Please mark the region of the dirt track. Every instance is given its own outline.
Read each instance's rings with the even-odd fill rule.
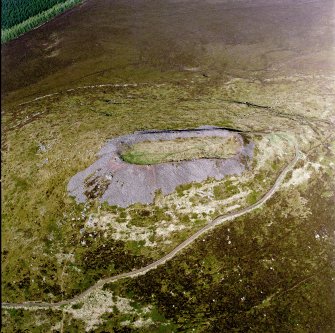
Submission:
[[[145,267],[98,281],[98,282],[89,288],[87,290],[71,299],[62,301],[55,303],[48,303],[44,302],[40,303],[33,302],[15,303],[2,303],[2,308],[29,308],[33,309],[40,308],[56,308],[64,305],[68,305],[78,301],[96,289],[108,283],[117,281],[121,279],[134,277],[145,274],[149,271],[154,269],[163,264],[174,257],[189,245],[196,239],[208,231],[219,225],[232,220],[256,209],[263,205],[266,201],[270,199],[280,186],[288,172],[293,169],[300,157],[300,152],[297,146],[295,148],[295,158],[281,171],[274,184],[264,196],[254,204],[244,208],[239,211],[226,214],[217,217],[201,229],[192,235],[169,253],[160,259],[152,263]]]

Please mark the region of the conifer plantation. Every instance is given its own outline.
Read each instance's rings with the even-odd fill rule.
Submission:
[[[1,43],[9,41],[47,21],[59,14],[70,8],[82,0],[34,0],[36,1],[28,0],[4,0],[1,4],[2,8],[1,21]]]

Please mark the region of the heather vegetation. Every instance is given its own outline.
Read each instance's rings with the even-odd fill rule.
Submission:
[[[22,332],[164,332],[207,333],[254,332],[331,333],[335,332],[334,297],[334,249],[335,97],[331,88],[334,84],[333,1],[288,0],[282,1],[198,1],[146,0],[128,1],[90,0],[81,6],[12,42],[3,45],[4,81],[2,117],[2,329],[3,333]],[[231,174],[220,180],[213,178],[181,185],[169,194],[157,191],[151,204],[135,203],[124,208],[104,202],[101,196],[113,174],[105,173],[104,182],[94,183],[94,174],[85,180],[94,186],[83,203],[78,203],[68,190],[70,178],[100,160],[99,152],[109,140],[139,131],[195,128],[205,125],[227,127],[243,136],[244,144],[254,144],[253,155],[240,156],[246,168],[239,174]],[[198,147],[199,142],[193,140],[171,145],[151,142],[131,147],[148,159],[168,162],[163,152],[185,159],[215,155],[222,147],[214,140]],[[221,214],[228,219],[211,229],[206,228]],[[281,171],[291,165],[284,179],[280,177]],[[300,157],[296,164],[290,164],[295,155]],[[115,166],[107,154],[105,163]],[[148,165],[127,165],[145,169]],[[137,175],[128,178],[131,185]]]
[[[332,313],[335,303],[333,295],[330,291],[333,287],[334,272],[331,261],[333,251],[330,236],[334,230],[333,220],[334,206],[331,198],[322,198],[322,190],[318,186],[319,179],[315,178],[311,180],[307,195],[303,189],[290,188],[272,198],[268,207],[237,220],[230,225],[217,228],[214,232],[200,239],[182,255],[160,268],[134,280],[130,280],[119,289],[121,293],[132,293],[135,299],[144,305],[153,304],[167,318],[177,325],[177,331],[189,332],[193,330],[200,332],[333,332],[335,323]],[[298,216],[299,209],[305,209],[311,213],[304,218]],[[330,181],[327,175],[323,174],[324,181]],[[315,315],[310,317],[311,307]],[[283,209],[273,210],[275,206]]]

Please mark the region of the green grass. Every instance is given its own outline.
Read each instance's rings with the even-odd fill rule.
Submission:
[[[71,297],[92,285],[97,279],[145,265],[169,251],[207,222],[208,216],[202,217],[201,212],[196,218],[194,211],[183,213],[171,203],[169,207],[176,215],[177,223],[184,223],[191,228],[172,234],[168,239],[171,244],[164,244],[161,239],[152,239],[161,242],[159,247],[147,248],[140,242],[113,240],[108,232],[106,238],[103,231],[82,231],[85,222],[90,214],[107,213],[116,214],[122,224],[130,217],[130,224],[143,227],[165,220],[170,223],[165,206],[136,205],[128,209],[123,209],[101,205],[93,199],[86,205],[79,205],[67,195],[66,187],[71,177],[97,160],[96,154],[108,138],[131,133],[140,129],[192,128],[207,124],[220,126],[228,122],[241,128],[248,128],[249,120],[256,117],[253,110],[234,108],[223,108],[217,98],[222,92],[214,88],[195,95],[202,100],[201,109],[194,99],[195,90],[191,87],[184,87],[168,84],[161,87],[152,86],[122,89],[108,88],[59,95],[19,107],[13,107],[12,112],[4,113],[3,172],[2,287],[4,301],[44,300],[53,301]],[[206,321],[200,315],[207,309],[206,304],[198,301],[202,296],[200,290],[207,291],[212,282],[217,280],[215,260],[204,265],[200,262],[192,263],[193,258],[201,258],[211,246],[205,241],[204,246],[192,254],[189,268],[172,269],[171,280],[175,281],[175,275],[186,278],[177,282],[172,301],[182,305],[185,298],[188,312],[196,311],[195,324],[201,326]],[[278,200],[267,201],[271,214],[251,215],[257,220],[252,226],[257,227],[251,236],[252,227],[247,227],[251,220],[236,229],[236,240],[232,243],[237,252],[233,256],[222,254],[223,266],[232,271],[243,261],[244,240],[251,250],[255,247],[264,245],[267,233],[265,224],[273,212],[289,210]],[[253,178],[244,177],[244,182],[223,182],[214,191],[214,200],[224,200],[234,194],[236,190],[250,189],[259,194],[268,189],[278,174],[272,169],[271,158]],[[186,312],[180,320],[175,315],[172,304],[164,303],[163,296],[168,302],[170,295],[161,294],[155,280],[154,291],[160,312],[179,323],[188,319]],[[180,187],[174,197],[186,195],[188,190],[199,189],[199,183]],[[194,207],[212,202],[213,198],[194,196]],[[234,288],[238,288],[239,276],[233,275],[228,281]],[[42,110],[49,110],[42,116],[30,121],[30,116]],[[126,103],[114,105],[106,104],[105,99],[121,100]],[[226,239],[227,232],[219,233],[215,230],[219,242]],[[61,254],[73,254],[73,261],[62,260]],[[280,169],[290,160],[291,155],[281,159]],[[262,286],[262,276],[253,281],[258,288]],[[198,296],[190,301],[187,287]],[[40,143],[48,147],[45,152],[39,150]],[[289,213],[297,208],[291,201]],[[10,326],[15,319],[12,315],[8,320]],[[113,117],[106,117],[103,113],[113,113]],[[252,168],[246,171],[250,177],[253,172]],[[166,290],[170,289],[170,282],[166,281]],[[193,275],[199,273],[204,267],[204,275]],[[248,273],[247,266],[243,266],[243,272]],[[258,221],[263,223],[262,228],[258,227]],[[280,244],[280,239],[276,239],[275,245]],[[290,249],[291,243],[283,245]],[[296,237],[299,242],[303,234]],[[196,282],[205,281],[204,286]],[[215,180],[208,180],[208,186]],[[224,250],[230,250],[225,243]],[[278,229],[279,236],[284,230]],[[25,327],[21,320],[18,325]],[[253,202],[257,197],[249,197]],[[24,318],[27,325],[30,319]],[[322,193],[330,189],[324,188]],[[62,276],[64,267],[66,273]],[[300,214],[299,210],[293,214]],[[214,289],[210,292],[215,295]]]
[[[233,185],[231,180],[229,179],[228,179],[222,184],[214,186],[213,191],[214,198],[217,200],[222,200],[234,195],[235,194],[239,192],[239,186],[235,185],[236,186]]]
[[[233,122],[233,112],[216,108],[217,104],[205,95],[201,110],[197,110],[197,104],[192,98],[194,92],[192,87],[182,90],[173,84],[162,87],[144,87],[121,89],[107,88],[78,93],[64,94],[14,109],[12,113],[5,114],[3,118],[4,129],[3,172],[3,250],[6,255],[3,261],[3,299],[8,301],[39,300],[59,300],[63,291],[66,298],[76,294],[93,284],[99,278],[129,270],[153,259],[169,251],[205,223],[208,216],[197,217],[198,223],[194,223],[186,213],[180,213],[172,201],[168,207],[146,206],[135,206],[128,210],[101,205],[93,198],[88,205],[79,205],[67,194],[66,187],[70,178],[93,163],[100,148],[111,137],[131,133],[139,129],[166,129],[167,125],[171,128],[192,128],[207,124],[220,126],[227,121]],[[171,210],[179,221],[190,227],[169,235],[170,244],[163,244],[158,248],[150,248],[143,246],[143,242],[122,241],[114,242],[104,236],[104,232],[98,232],[91,237],[89,232],[82,232],[85,222],[90,214],[106,213],[116,214],[118,219],[130,217],[130,223],[135,226],[148,227],[163,220],[170,224],[170,217],[165,215],[166,208]],[[29,117],[45,108],[49,111],[42,117],[22,125]],[[73,254],[73,262],[67,262],[56,257],[60,253]],[[111,106],[103,100],[108,99],[123,99],[126,103]],[[194,204],[207,203],[211,198],[195,198]],[[64,291],[60,289],[62,272],[65,266],[67,274],[63,276]],[[191,185],[186,185],[178,190],[183,197],[183,190],[189,189]],[[113,111],[113,117],[106,117],[101,113]],[[39,150],[40,143],[48,147],[45,152]],[[176,98],[184,99],[175,108]],[[130,93],[133,97],[130,101],[127,97]],[[179,119],[175,123],[170,119]],[[109,251],[110,247],[114,247],[114,251]]]
[[[334,295],[328,291],[333,287],[334,272],[332,262],[333,246],[330,239],[315,238],[315,232],[330,236],[334,229],[332,218],[335,211],[330,199],[325,200],[320,197],[324,187],[329,188],[328,182],[333,183],[332,179],[323,174],[310,180],[307,194],[304,188],[287,190],[276,194],[262,210],[255,211],[236,220],[228,226],[222,226],[197,241],[180,256],[175,258],[164,265],[138,278],[122,282],[119,291],[122,294],[132,293],[137,301],[143,304],[150,303],[157,307],[164,316],[177,325],[177,329],[187,332],[194,330],[198,332],[267,332],[270,327],[272,332],[333,332],[335,321],[333,310],[335,303]],[[306,219],[302,219],[296,212],[306,210],[311,212]],[[323,184],[320,188],[320,178]]]
[[[255,192],[250,193],[247,198],[246,200],[247,200],[248,205],[252,205],[252,204],[256,203],[259,197],[259,194],[258,193],[254,191]]]
[[[40,12],[36,9],[31,11],[32,16],[28,17],[22,21],[18,20],[13,20],[5,25],[1,30],[1,43],[4,43],[16,38],[21,35],[27,32],[48,21],[54,17],[58,15],[71,8],[83,0],[65,0],[61,2],[54,4],[52,7]],[[12,8],[9,4],[6,8],[8,10],[1,15],[6,15],[6,12],[16,11],[16,7]],[[20,16],[20,13],[16,13],[12,15],[17,15],[23,18],[25,18],[24,14]],[[18,22],[15,24],[11,26],[11,22]],[[50,2],[51,6],[54,2]]]
[[[192,138],[179,138],[174,140],[158,141],[147,141],[138,143],[133,145],[121,153],[121,158],[128,163],[146,165],[169,162],[173,162],[204,158],[216,158],[221,159],[233,156],[237,151],[240,146],[240,144],[236,137],[222,138],[224,137],[194,137]]]
[[[95,161],[96,153],[108,138],[142,129],[167,129],[195,127],[205,124],[263,131],[288,131],[296,136],[303,150],[308,153],[313,141],[321,142],[321,138],[307,132],[309,127],[295,121],[296,114],[313,121],[313,117],[329,118],[329,100],[327,80],[320,84],[300,76],[298,80],[283,77],[278,81],[270,81],[275,76],[301,74],[300,60],[312,53],[311,63],[328,63],[327,54],[320,45],[331,45],[324,37],[315,45],[305,38],[305,33],[292,34],[292,25],[280,25],[276,34],[270,33],[273,20],[257,31],[251,26],[253,36],[260,33],[259,43],[251,44],[240,20],[231,17],[238,38],[224,47],[217,43],[214,30],[219,28],[223,18],[210,6],[204,7],[198,21],[207,25],[200,45],[204,51],[195,56],[195,49],[176,34],[181,43],[169,43],[170,30],[165,34],[162,26],[156,35],[141,29],[142,40],[150,43],[135,43],[122,14],[128,13],[123,5],[119,10],[112,10],[109,18],[116,24],[118,33],[111,33],[109,29],[99,29],[99,53],[94,46],[96,40],[82,50],[76,49],[76,70],[69,71],[68,59],[73,59],[73,47],[87,40],[86,35],[80,40],[77,27],[68,48],[62,47],[58,62],[63,63],[56,75],[35,66],[45,57],[45,52],[34,53],[34,65],[24,66],[7,75],[7,85],[12,82],[12,87],[34,84],[15,92],[8,100],[3,117],[2,182],[2,293],[3,301],[45,300],[56,301],[79,293],[101,277],[132,269],[164,254],[206,223],[206,218],[193,222],[195,212],[178,214],[178,207],[173,208],[177,220],[194,227],[174,234],[168,239],[171,243],[148,249],[139,242],[116,241],[106,232],[82,232],[84,224],[90,214],[111,213],[121,216],[120,224],[130,216],[131,224],[145,227],[157,221],[167,220],[166,207],[140,206],[127,210],[101,205],[93,198],[88,206],[78,205],[67,193],[66,188],[69,178]],[[334,156],[325,148],[314,161],[322,164],[329,177],[319,174],[302,187],[288,190],[284,187],[260,209],[233,221],[229,226],[219,227],[194,243],[173,260],[141,277],[122,281],[114,295],[131,294],[141,306],[152,305],[154,310],[148,314],[158,325],[138,331],[158,332],[162,331],[233,332],[333,332],[334,322],[333,272],[331,247],[333,243],[333,169],[325,165],[333,162]],[[2,331],[7,332],[48,332],[63,319],[60,311],[46,311],[4,310]],[[277,173],[287,161],[283,159],[271,168],[271,161],[250,181],[233,183],[215,187],[214,200],[226,200],[238,190],[251,190],[250,202],[272,185]],[[63,94],[20,107],[16,105],[47,88],[50,93],[81,85],[112,82],[152,82],[145,88],[83,90],[79,93]],[[56,13],[50,12],[30,19],[2,33],[2,42],[15,37],[53,17]],[[106,323],[101,324],[96,332],[129,331],[128,327],[119,327],[123,314],[105,314]],[[85,332],[83,323],[69,316],[64,317],[64,332]],[[259,110],[234,103],[224,103],[224,99],[245,101],[276,107],[271,111]],[[266,52],[292,45],[295,49],[292,58],[273,57]],[[186,74],[179,70],[184,66],[198,66],[216,80],[200,77],[202,73]],[[214,198],[193,197],[194,209],[202,203],[206,204]],[[240,79],[219,86],[226,74]],[[250,72],[266,65],[281,71]],[[176,326],[170,329],[160,325],[163,317]],[[62,259],[62,254],[73,254],[73,262]],[[217,17],[209,27],[206,23],[213,12]],[[45,153],[38,150],[39,142],[48,145]],[[276,117],[277,108],[291,117]],[[187,186],[178,190],[181,197],[191,188]],[[319,131],[324,137],[332,130],[324,127]],[[150,28],[158,23],[147,15]],[[94,19],[105,23],[104,13]],[[106,99],[120,101],[124,104],[106,103]],[[31,115],[43,111],[43,115],[34,119]],[[208,28],[213,32],[214,39],[208,37]],[[223,31],[231,24],[224,20]],[[260,17],[267,17],[267,13],[260,10]],[[101,74],[89,76],[93,69]],[[158,89],[154,83],[166,83]],[[322,235],[321,239],[314,238],[316,233]],[[313,31],[321,30],[315,24]],[[296,50],[303,56],[297,58]]]
[[[140,88],[123,90],[108,88],[105,95],[100,89],[80,95],[76,94],[65,94],[58,97],[40,101],[17,109],[3,116],[4,134],[3,171],[3,202],[2,213],[3,221],[2,238],[3,250],[6,255],[2,265],[3,279],[3,299],[20,301],[32,299],[56,300],[61,298],[61,273],[65,264],[68,273],[64,277],[64,294],[68,297],[88,287],[102,276],[110,274],[109,269],[114,267],[117,273],[133,268],[135,263],[129,258],[135,255],[131,249],[127,250],[130,256],[127,260],[118,254],[125,252],[125,242],[112,244],[99,233],[94,238],[80,232],[89,214],[97,214],[100,206],[93,200],[87,207],[85,218],[81,216],[86,206],[76,204],[73,198],[69,197],[66,190],[67,183],[72,176],[94,162],[100,147],[111,137],[133,132],[141,128],[165,128],[168,122],[171,127],[197,127],[207,123],[222,124],[223,115],[227,116],[227,112],[216,112],[208,111],[194,112],[194,106],[186,100],[183,104],[183,110],[173,107],[176,96],[191,94],[193,90],[181,93],[177,87],[170,85],[163,88]],[[109,111],[112,107],[104,102],[105,98],[126,100],[129,93],[135,97],[127,103],[113,106],[114,117],[106,117],[99,113]],[[45,108],[48,108],[49,112],[19,128],[11,129]],[[56,253],[73,253],[75,263],[68,263],[56,259]],[[158,218],[162,214],[158,212],[149,218],[143,217],[143,224]],[[102,206],[101,211],[122,212],[123,210]],[[104,244],[115,247],[113,252],[102,251]],[[40,142],[48,147],[46,153],[38,150]],[[97,257],[85,261],[85,256],[100,253]],[[107,256],[111,266],[104,267]],[[149,252],[144,260],[152,260]],[[178,119],[178,123],[171,123],[171,118]],[[120,216],[127,216],[125,212]]]

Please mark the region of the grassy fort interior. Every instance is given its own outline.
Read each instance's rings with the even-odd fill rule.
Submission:
[[[39,28],[3,45],[2,172],[2,332],[26,332],[255,332],[334,333],[334,199],[335,146],[334,129],[334,2],[329,0],[274,0],[162,1],[87,0]]]
[[[138,143],[124,150],[121,154],[121,158],[128,163],[141,164],[154,164],[168,162],[173,162],[204,158],[220,159],[230,157],[236,154],[239,147],[241,147],[241,143],[235,138],[229,137],[231,138],[224,139],[220,137],[210,137],[206,138],[192,138],[171,140],[152,142],[149,141]]]

